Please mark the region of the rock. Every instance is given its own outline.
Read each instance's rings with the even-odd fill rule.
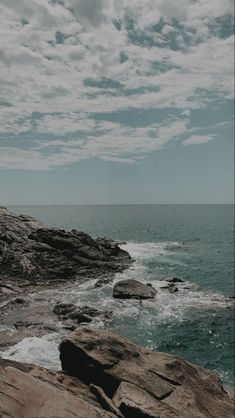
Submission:
[[[34,417],[41,418],[114,418],[117,416],[109,412],[104,410],[97,401],[95,397],[88,388],[78,380],[65,375],[60,372],[52,372],[37,366],[23,364],[7,360],[0,359],[0,416],[4,418],[10,417],[13,418],[30,418]]]
[[[24,306],[25,307],[29,305],[29,301],[26,299],[22,297],[16,297],[11,299],[10,299],[1,303],[0,305],[0,309],[3,308],[4,308],[5,311],[6,307],[8,309],[12,309],[16,308],[20,306]]]
[[[95,283],[95,287],[97,288],[107,285],[105,284],[109,284],[111,280],[109,279],[111,278],[102,278],[96,281],[98,282]]]
[[[132,343],[125,338],[110,332],[88,328],[82,328],[75,331],[67,336],[60,345],[60,354],[62,369],[70,375],[76,377],[87,385],[94,385],[99,387],[99,395],[105,402],[114,404],[126,418],[169,418],[174,417],[189,418],[233,418],[234,408],[232,402],[223,388],[220,380],[215,373],[192,364],[176,356],[147,350]]]
[[[174,408],[170,407],[162,402],[155,399],[145,391],[141,389],[136,385],[125,382],[121,382],[114,396],[113,401],[115,405],[125,416],[150,418],[157,417],[177,418],[177,417],[181,418],[181,416]]]
[[[90,389],[95,395],[97,399],[97,400],[104,409],[109,411],[115,414],[116,416],[120,418],[124,418],[124,417],[120,411],[115,405],[112,401],[105,393],[101,387],[90,384]]]
[[[235,402],[235,388],[233,387],[229,387],[231,388],[226,388],[226,391],[230,399],[234,402]]]
[[[122,271],[129,266],[131,262],[131,258],[127,252],[123,250],[115,243],[107,238],[94,240],[88,235],[80,231],[73,230],[69,232],[63,230],[50,228],[30,217],[22,215],[18,216],[11,213],[8,210],[0,208],[0,277],[16,279],[27,280],[31,282],[72,279],[76,279],[84,275],[88,277],[103,275],[108,274],[113,274],[118,271]]]
[[[53,311],[59,318],[59,319],[63,321],[71,320],[76,323],[77,324],[83,323],[87,323],[91,322],[94,318],[99,317],[105,319],[110,319],[111,317],[112,312],[110,311],[99,311],[98,309],[88,306],[77,306],[73,304],[62,303],[59,303],[54,307]],[[70,326],[72,325],[71,321],[70,322]]]
[[[175,277],[174,278],[164,279],[166,281],[170,283],[182,283],[185,281],[179,278]]]
[[[169,292],[172,293],[176,293],[180,290],[175,286],[173,287],[169,287]]]
[[[150,299],[154,298],[157,292],[156,291],[153,287],[142,283],[136,280],[130,279],[126,280],[124,280],[119,282],[115,284],[113,292],[113,296],[114,298],[125,299]]]

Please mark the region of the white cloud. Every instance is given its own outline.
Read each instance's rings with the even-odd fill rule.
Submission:
[[[153,124],[147,127],[141,128],[132,128],[121,125],[109,123],[105,124],[101,123],[98,128],[106,131],[97,136],[90,134],[85,138],[77,138],[68,140],[64,139],[50,140],[43,140],[37,141],[31,149],[23,150],[18,150],[15,148],[5,147],[1,149],[0,168],[9,168],[44,170],[68,165],[89,158],[99,158],[103,160],[126,163],[132,163],[136,162],[140,159],[145,158],[149,153],[160,149],[186,132],[187,130],[188,119],[172,119],[160,124]]]
[[[0,79],[0,136],[32,134],[32,150],[41,135],[55,136],[54,141],[63,141],[58,136],[67,136],[67,141],[79,131],[87,140],[86,144],[97,143],[99,150],[106,147],[106,154],[99,154],[100,158],[125,159],[116,149],[116,143],[127,150],[129,162],[137,158],[135,139],[143,135],[147,153],[159,147],[150,140],[144,128],[133,129],[127,126],[121,128],[115,123],[95,120],[94,113],[114,113],[118,111],[145,109],[166,109],[173,108],[184,117],[189,117],[192,110],[205,107],[216,98],[226,100],[233,97],[233,36],[221,37],[216,33],[210,31],[215,21],[233,13],[232,1],[214,0],[179,0],[176,5],[173,0],[63,0],[65,2],[44,0],[0,0],[0,57],[2,65]],[[61,149],[53,160],[45,156],[47,167],[73,160]],[[12,156],[9,145],[8,150],[1,147],[0,160],[1,166],[6,166],[8,151]],[[94,155],[90,145],[76,153],[85,158]],[[168,121],[166,116],[164,127],[156,121],[155,128],[164,137]],[[166,23],[161,32],[154,32],[151,27],[159,23],[162,18]],[[20,164],[27,163],[20,145],[13,150],[19,153]],[[41,156],[34,154],[36,166],[40,166]],[[181,29],[174,26],[172,19],[179,19]],[[108,130],[108,137],[100,132]],[[119,138],[124,135],[125,145]],[[172,45],[173,40],[178,46]]]
[[[188,138],[188,139],[183,142],[183,145],[195,145],[204,144],[214,139],[216,135],[210,134],[206,135],[193,135]]]

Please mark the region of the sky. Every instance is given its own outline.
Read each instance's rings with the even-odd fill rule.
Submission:
[[[233,146],[234,80],[233,70],[234,58],[234,13],[233,0],[117,0],[22,0],[0,0],[0,205],[87,204],[201,203],[231,203],[233,199],[233,173],[234,167]]]

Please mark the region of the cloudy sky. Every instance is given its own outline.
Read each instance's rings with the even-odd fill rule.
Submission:
[[[170,203],[232,202],[233,195],[233,0],[13,0],[0,0],[0,204],[65,204],[88,203]]]

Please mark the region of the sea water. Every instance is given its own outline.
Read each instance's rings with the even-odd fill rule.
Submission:
[[[115,281],[127,278],[133,278],[153,285],[158,291],[155,301],[141,302],[131,300],[117,300],[112,297],[113,283],[95,289],[94,280],[81,285],[74,283],[72,287],[64,287],[56,297],[63,301],[81,304],[86,304],[113,311],[113,318],[111,322],[105,323],[97,321],[95,325],[113,330],[150,349],[179,355],[190,361],[218,372],[226,386],[234,385],[234,313],[231,296],[234,296],[234,217],[232,205],[123,205],[107,206],[73,206],[11,207],[14,212],[32,215],[51,226],[69,230],[75,228],[88,233],[94,237],[107,236],[120,241],[126,241],[121,246],[130,253],[135,261],[128,270],[116,275]],[[53,368],[59,368],[58,342],[61,337],[57,334],[51,334],[42,338],[27,338],[4,353],[6,357],[32,362]],[[183,279],[184,283],[178,286],[179,291],[172,294],[163,289],[164,279],[175,277]],[[51,290],[52,301],[55,296]]]

